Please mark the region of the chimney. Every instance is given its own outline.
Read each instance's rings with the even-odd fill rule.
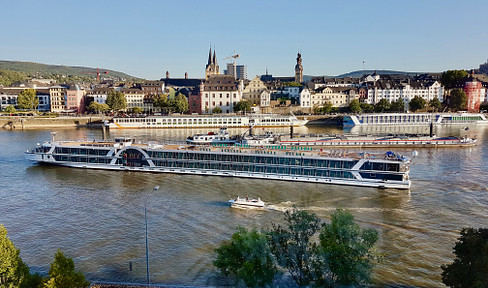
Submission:
[[[169,71],[166,71],[166,79],[169,79]]]
[[[188,74],[189,73],[185,72],[185,79],[188,79]]]

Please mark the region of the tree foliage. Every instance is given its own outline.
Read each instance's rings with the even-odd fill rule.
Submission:
[[[131,113],[136,114],[141,114],[143,113],[143,109],[140,107],[136,107],[138,106],[134,107],[131,109]]]
[[[178,94],[174,100],[170,101],[172,105],[171,106],[173,111],[177,113],[186,113],[189,109],[189,105],[187,97],[183,94],[182,93],[178,93]]]
[[[273,257],[265,235],[258,232],[254,229],[250,231],[242,227],[238,227],[238,231],[232,235],[231,241],[225,243],[215,250],[217,254],[217,259],[212,263],[225,275],[231,275],[240,280],[244,281],[247,287],[263,287],[267,284],[272,283],[274,276],[277,272],[276,266],[274,264]]]
[[[462,87],[468,76],[468,73],[464,70],[449,70],[447,71],[442,73],[441,78],[441,82],[443,86],[447,89],[450,89]]]
[[[9,106],[5,107],[4,112],[9,113],[13,113],[17,112],[17,111],[13,105],[7,105]]]
[[[19,83],[23,82],[29,78],[25,73],[21,72],[5,70],[0,70],[0,85],[7,87],[13,84],[14,83]]]
[[[36,95],[36,90],[34,89],[25,89],[19,93],[17,100],[18,105],[20,109],[34,110],[39,105],[39,101]]]
[[[360,106],[363,112],[367,113],[371,113],[374,112],[374,106],[370,104],[366,103],[360,103]]]
[[[400,98],[395,101],[392,102],[390,106],[390,111],[393,112],[404,112],[405,108],[405,103],[403,99],[401,98]]]
[[[55,255],[54,261],[50,264],[49,276],[44,286],[46,288],[75,288],[86,287],[90,284],[85,280],[84,274],[75,271],[75,267],[74,262],[71,258],[65,256],[59,249]]]
[[[21,251],[15,247],[8,237],[6,228],[0,223],[0,277],[4,278],[5,284],[1,287],[14,288],[20,287],[23,288],[37,287],[42,282],[42,278],[37,274],[31,275],[29,271],[29,267],[23,262],[19,255]]]
[[[223,112],[221,108],[220,107],[216,107],[212,109],[212,113],[215,114],[219,114]]]
[[[358,99],[355,99],[351,101],[349,105],[349,108],[352,113],[361,113],[362,111],[362,109],[360,103]]]
[[[434,111],[438,111],[441,108],[442,104],[438,98],[436,97],[434,98],[430,101],[429,100],[429,105]]]
[[[247,112],[251,111],[251,102],[250,102],[246,100],[242,100],[240,101],[234,105],[234,112],[238,112],[242,111]]]
[[[378,234],[376,230],[372,229],[362,229],[359,225],[354,223],[354,216],[350,213],[342,209],[337,209],[332,216],[331,223],[324,226],[320,233],[320,250],[324,255],[327,260],[332,280],[332,284],[347,285],[357,285],[365,284],[369,282],[373,266],[378,257],[373,248],[378,239]]]
[[[334,107],[333,108],[333,104],[329,101],[326,101],[322,107],[317,107],[319,106],[314,107],[314,113],[321,114],[328,114],[332,112]]]
[[[111,90],[108,94],[107,96],[106,103],[109,107],[113,111],[117,112],[121,110],[126,109],[127,105],[127,101],[125,96],[122,92],[113,90]]]
[[[310,240],[319,230],[322,226],[320,221],[315,214],[310,214],[305,211],[292,210],[292,212],[288,211],[285,212],[285,219],[288,225],[287,227],[273,224],[273,228],[269,233],[270,245],[273,253],[276,257],[279,265],[287,269],[296,283],[300,286],[305,286],[316,279],[316,272],[318,264],[314,256],[317,251],[317,245]]]
[[[92,101],[87,107],[87,109],[93,113],[97,113],[104,112],[110,110],[109,106],[106,104],[101,104],[95,101]]]
[[[283,82],[282,85],[284,87],[300,87],[304,86],[300,83],[295,81],[290,81],[292,82]]]
[[[414,112],[418,110],[424,109],[426,104],[426,103],[425,99],[419,96],[415,96],[409,103],[409,109]]]
[[[480,228],[476,229],[472,228],[463,228],[460,233],[461,235],[455,245],[453,251],[456,257],[451,264],[441,266],[442,271],[442,282],[449,287],[461,288],[466,287],[487,287],[488,263],[488,228]]]
[[[449,99],[449,107],[454,110],[465,110],[467,106],[467,97],[463,89],[456,88],[451,91]]]
[[[391,104],[388,100],[383,98],[374,105],[374,108],[375,112],[385,112],[390,110]]]

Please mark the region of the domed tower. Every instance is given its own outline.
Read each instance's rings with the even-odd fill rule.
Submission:
[[[295,67],[295,81],[299,83],[302,83],[303,81],[303,70],[301,54],[299,52],[297,55],[297,63]]]

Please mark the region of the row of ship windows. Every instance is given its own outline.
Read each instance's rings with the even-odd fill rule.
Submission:
[[[188,119],[184,118],[180,119],[159,119],[153,118],[155,119],[147,118],[120,118],[116,121],[119,123],[139,123],[151,122],[156,123],[156,120],[160,124],[166,125],[179,124],[218,124],[241,124],[242,120],[240,118],[230,119],[223,119],[219,118],[211,119]]]
[[[319,167],[340,168],[350,169],[357,163],[356,161],[340,160],[331,160],[307,158],[278,157],[260,156],[236,154],[225,154],[191,153],[165,152],[151,151],[147,151],[150,157],[155,159],[159,158],[166,159],[175,159],[188,160],[209,161],[228,162],[247,163],[268,164],[281,165],[293,165]]]
[[[247,163],[261,164],[280,165],[290,165],[314,167],[325,168],[331,168],[350,169],[358,162],[347,160],[336,160],[305,158],[281,157],[276,157],[234,154],[218,154],[196,153],[163,152],[159,151],[147,151],[150,157],[156,159],[153,161],[162,161],[157,159],[171,159],[186,160],[209,161],[224,162]],[[55,153],[60,154],[67,154],[65,155],[55,155],[55,157],[60,157],[71,158],[76,157],[68,155],[82,155],[105,156],[111,150],[101,149],[63,148],[56,147]],[[365,162],[360,169],[365,170],[387,171],[398,172],[400,168],[399,163]],[[122,158],[127,157],[128,154],[133,158],[142,159],[142,155],[134,149],[135,153],[125,153]]]

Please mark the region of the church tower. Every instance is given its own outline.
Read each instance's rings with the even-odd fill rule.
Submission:
[[[301,54],[299,52],[297,55],[297,63],[295,67],[295,81],[299,83],[302,83],[303,81],[303,70]]]
[[[208,79],[210,75],[216,75],[220,74],[219,65],[218,67],[215,49],[214,50],[213,56],[212,58],[212,53],[211,46],[209,52],[208,62],[206,66],[205,73],[205,78]]]

